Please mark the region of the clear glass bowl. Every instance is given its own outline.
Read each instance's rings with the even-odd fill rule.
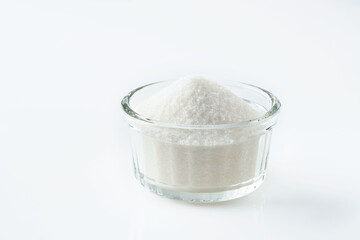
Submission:
[[[135,89],[122,99],[122,108],[130,130],[133,160],[135,176],[144,187],[161,196],[174,199],[193,202],[216,202],[234,199],[249,194],[259,187],[264,180],[266,171],[272,128],[276,122],[281,104],[274,95],[263,89],[248,84],[231,81],[220,83],[245,100],[264,109],[264,115],[258,118],[235,123],[214,125],[183,125],[161,122],[146,118],[133,110],[136,105],[173,82],[171,81],[163,81],[149,84]]]

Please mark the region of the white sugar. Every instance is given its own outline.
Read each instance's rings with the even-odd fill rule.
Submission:
[[[141,172],[150,180],[163,185],[164,188],[186,191],[210,192],[215,191],[225,191],[227,187],[250,182],[259,176],[263,169],[264,155],[258,153],[266,147],[267,135],[254,135],[254,129],[250,130],[241,128],[219,129],[178,129],[153,126],[139,127],[139,139],[141,146],[138,152],[138,158],[142,160],[139,164]],[[142,115],[152,120],[169,123],[188,125],[212,125],[238,122],[253,119],[263,115],[265,111],[253,104],[249,103],[221,85],[199,77],[187,77],[177,81],[138,105],[135,110]]]
[[[218,84],[200,77],[186,77],[177,81],[146,100],[136,107],[137,112],[150,119],[168,123],[192,125],[209,125],[230,123],[253,119],[260,116],[264,113],[254,105],[250,104],[239,97],[229,90]]]

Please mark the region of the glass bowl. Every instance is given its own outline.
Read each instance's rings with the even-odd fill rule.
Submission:
[[[277,120],[281,104],[277,98],[269,92],[253,85],[232,81],[221,82],[221,84],[246,101],[264,109],[264,114],[258,118],[245,121],[226,124],[212,125],[185,125],[162,122],[147,118],[134,111],[134,107],[141,102],[173,82],[174,81],[163,81],[145,85],[134,90],[124,97],[121,104],[130,132],[134,170],[136,179],[146,188],[157,194],[168,198],[192,202],[216,202],[230,200],[249,194],[259,187],[264,180],[266,172],[272,129]]]

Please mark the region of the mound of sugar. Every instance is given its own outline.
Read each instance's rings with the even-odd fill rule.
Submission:
[[[251,183],[263,175],[266,156],[263,151],[267,146],[269,134],[255,134],[253,130],[238,128],[211,129],[171,128],[152,126],[135,126],[133,137],[139,144],[136,156],[139,168],[140,176],[144,176],[147,181],[151,181],[156,184],[160,184],[165,188],[178,191],[199,192],[214,192],[227,190],[232,187]],[[186,77],[170,85],[135,107],[135,111],[150,119],[167,123],[191,125],[207,125],[231,123],[257,118],[264,114],[264,110],[254,104],[249,103],[220,85],[200,77]]]
[[[245,101],[226,88],[214,82],[205,79],[201,77],[185,77],[175,82],[143,102],[136,106],[135,111],[150,119],[163,122],[176,124],[195,125],[209,125],[231,123],[257,118],[264,113],[255,106]]]

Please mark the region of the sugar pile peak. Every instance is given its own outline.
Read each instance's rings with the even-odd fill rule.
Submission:
[[[152,120],[175,124],[196,125],[211,125],[231,123],[253,119],[261,116],[264,112],[256,106],[247,102],[228,89],[216,83],[201,77],[184,77],[166,87],[148,99],[136,106],[135,111]]]

